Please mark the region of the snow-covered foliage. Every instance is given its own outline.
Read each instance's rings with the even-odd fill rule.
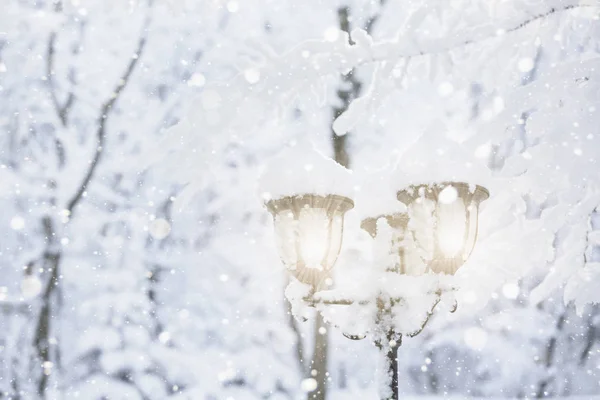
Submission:
[[[303,142],[299,144],[295,144],[271,159],[260,178],[259,185],[260,197],[266,201],[283,197],[309,194],[313,194],[322,196],[335,195],[353,198],[354,192],[351,172],[334,161],[316,151],[310,143]]]
[[[445,278],[390,275],[388,253],[371,249],[386,246],[391,239],[383,223],[376,241],[359,229],[362,219],[405,211],[394,195],[408,184],[453,180],[486,186],[492,196],[482,205],[478,241],[469,260],[451,282],[460,307],[455,315],[440,307],[421,336],[405,340],[399,354],[402,392],[443,396],[522,397],[598,393],[598,345],[600,288],[600,179],[597,162],[600,155],[599,8],[598,0],[383,0],[277,2],[270,0],[187,1],[4,0],[0,8],[0,331],[0,398],[171,399],[300,399],[317,386],[307,363],[311,336],[288,317],[283,292],[294,301],[295,313],[311,319],[315,311],[303,301],[311,289],[293,280],[290,287],[277,257],[271,219],[262,206],[263,200],[303,192],[340,194],[355,199],[356,209],[347,213],[343,248],[335,267],[332,288],[317,295],[318,301],[354,299],[354,305],[317,308],[342,331],[357,336],[373,333],[375,295],[412,298],[396,308],[393,323],[400,333],[412,333],[436,300],[432,293]],[[332,333],[328,381],[330,398],[374,398],[375,347],[347,340]],[[331,133],[344,137],[352,174],[325,157],[332,154]],[[356,97],[343,95],[354,84]]]
[[[569,96],[575,107],[584,99],[594,101],[585,91],[597,93],[584,65],[574,69],[568,62],[581,62],[581,52],[588,52],[587,58],[592,57],[594,47],[591,43],[577,54],[555,54],[558,41],[553,34],[546,45],[541,36],[533,41],[529,58],[520,51],[510,56],[513,69],[506,69],[499,76],[491,66],[478,76],[478,82],[464,82],[474,65],[489,65],[490,58],[482,60],[478,50],[497,53],[492,58],[508,53],[514,42],[509,35],[518,40],[533,25],[541,25],[545,31],[554,31],[543,25],[562,21],[565,30],[576,24],[594,20],[594,2],[536,2],[514,1],[491,6],[478,1],[465,8],[426,4],[407,13],[406,26],[393,40],[374,41],[361,30],[352,31],[353,44],[349,44],[343,32],[332,33],[323,41],[307,41],[279,56],[262,49],[263,64],[256,69],[257,81],[248,82],[246,74],[241,74],[232,81],[212,87],[201,95],[191,109],[206,108],[208,113],[190,115],[170,136],[177,139],[177,157],[198,158],[195,153],[184,150],[197,148],[196,140],[208,140],[203,136],[185,134],[203,126],[215,135],[251,130],[251,127],[277,126],[277,115],[297,102],[303,105],[329,76],[366,64],[375,66],[368,91],[333,124],[336,132],[341,135],[352,128],[359,130],[369,121],[388,119],[386,109],[392,104],[396,106],[394,118],[404,115],[414,136],[402,135],[413,147],[403,146],[399,151],[406,154],[400,161],[398,186],[402,187],[407,182],[466,177],[476,182],[485,183],[505,205],[504,192],[515,185],[524,189],[512,192],[513,204],[526,196],[533,196],[539,201],[548,194],[536,193],[532,181],[542,182],[553,196],[560,196],[560,186],[549,188],[539,172],[526,166],[527,161],[547,170],[545,161],[558,162],[568,155],[578,156],[582,163],[593,163],[594,157],[585,158],[573,144],[550,150],[543,140],[556,144],[556,137],[533,125],[536,120],[549,121],[544,116],[560,115],[547,107],[569,107],[562,97]],[[594,202],[594,181],[579,173],[582,169],[593,171],[591,167],[571,162],[564,174],[578,174],[575,179],[587,179],[585,187],[566,177],[562,180],[586,192],[581,198],[570,192],[570,204],[588,215],[597,204],[585,206],[587,198]],[[412,81],[422,82],[422,71],[429,69],[431,93],[418,86],[437,106],[423,119],[424,112],[412,113],[415,106]],[[462,108],[448,102],[469,96],[476,84],[481,97],[490,95],[493,105],[481,115],[472,115],[478,107],[468,105],[470,98]],[[558,268],[563,272],[552,274],[538,291],[540,299],[558,284],[567,280],[576,272],[570,267]],[[529,142],[518,139],[521,149],[511,148],[507,154],[500,154],[506,139],[513,143],[515,128],[526,124],[524,136]],[[441,31],[447,39],[414,39],[406,33],[417,29]],[[584,130],[582,118],[591,118],[589,107],[580,108],[569,114],[579,129]],[[231,108],[243,111],[234,118],[211,120],[212,112]],[[502,165],[490,165],[496,172],[494,180],[484,165],[494,146],[501,146],[494,156]],[[472,29],[464,28],[470,10],[480,22]],[[389,99],[382,107],[372,106],[368,119],[363,104]],[[559,227],[576,226],[578,222],[566,217],[549,236],[556,234]],[[445,58],[447,71],[437,71],[437,58]],[[513,83],[534,81],[534,73],[536,81],[515,92]],[[401,111],[403,96],[413,99],[411,107]],[[543,52],[548,61],[535,63],[532,57]],[[564,126],[550,124],[558,136],[564,133]],[[549,84],[544,79],[559,83],[549,90],[537,89]],[[396,86],[398,90],[377,91],[378,86]],[[545,72],[544,65],[554,66],[560,60],[561,66]],[[212,147],[213,156],[220,154],[217,141]],[[429,99],[421,94],[420,98],[431,109]],[[391,85],[380,85],[380,79],[387,79]],[[536,158],[538,151],[544,151],[544,158]],[[496,214],[493,220],[504,220]],[[463,121],[466,114],[472,120]],[[453,21],[446,25],[439,21]],[[593,57],[588,68],[593,68]],[[422,151],[412,150],[415,145]]]

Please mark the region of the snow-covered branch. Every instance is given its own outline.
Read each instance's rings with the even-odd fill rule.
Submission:
[[[531,4],[520,3],[524,6],[514,13],[496,11],[501,17],[488,16],[490,20],[468,28],[457,28],[455,32],[451,32],[439,38],[420,40],[415,39],[407,34],[410,30],[415,29],[414,25],[409,24],[398,32],[395,39],[374,43],[365,30],[359,29],[352,30],[351,36],[356,43],[349,45],[347,40],[343,36],[332,42],[320,41],[306,41],[280,57],[284,59],[298,61],[304,57],[313,62],[321,54],[333,55],[325,72],[333,70],[342,72],[364,64],[447,52],[473,44],[492,39],[501,38],[504,34],[517,31],[533,23],[559,13],[582,8],[600,8],[600,0],[576,0],[560,1],[555,0]],[[315,65],[303,65],[301,69],[307,68]],[[512,4],[506,6],[516,6]],[[318,69],[322,69],[320,64]]]
[[[514,32],[526,27],[533,23],[559,13],[582,8],[600,8],[600,1],[594,0],[587,0],[581,1],[577,0],[561,1],[536,2],[527,8],[520,9],[517,17],[509,13],[507,17],[501,18],[490,17],[490,20],[469,29],[462,29],[453,33],[448,37],[419,41],[421,42],[407,40],[403,35],[399,34],[396,40],[374,44],[371,51],[372,57],[363,62],[383,61],[392,56],[401,58],[443,53],[491,39],[500,38],[507,33]],[[527,15],[524,19],[522,15]]]
[[[221,154],[221,141],[213,139],[220,132],[247,132],[249,127],[264,123],[278,111],[288,106],[301,94],[305,96],[321,91],[323,77],[349,73],[353,68],[368,64],[387,64],[382,76],[387,76],[399,61],[424,55],[443,53],[472,44],[496,38],[507,37],[502,33],[513,32],[552,15],[577,9],[600,6],[597,0],[569,0],[565,2],[555,0],[548,2],[520,3],[517,10],[501,8],[516,6],[512,3],[498,4],[483,23],[469,27],[460,26],[438,38],[416,39],[413,32],[430,13],[425,5],[409,16],[406,24],[397,34],[395,39],[376,42],[362,28],[351,31],[352,45],[348,33],[340,31],[338,35],[327,40],[308,40],[278,56],[262,44],[255,44],[255,49],[264,61],[248,70],[259,79],[249,83],[244,72],[228,83],[208,85],[195,101],[190,104],[188,116],[169,132],[163,141],[156,146],[156,162],[165,160],[166,149],[174,150],[173,157],[178,160],[178,165],[186,164],[195,167],[177,171],[180,182],[191,183],[180,197],[179,209],[201,186],[205,171],[213,158]],[[337,123],[336,132],[342,135],[351,124]],[[367,105],[370,88],[359,101]],[[226,110],[237,110],[235,117],[225,117]],[[354,121],[359,117],[349,115],[342,113],[342,118]],[[195,134],[199,130],[213,133],[210,137]],[[381,83],[390,91],[394,89],[384,78]],[[349,112],[363,110],[350,103]],[[206,154],[199,156],[196,149],[207,149]]]

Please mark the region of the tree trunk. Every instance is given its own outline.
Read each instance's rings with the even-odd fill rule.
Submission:
[[[50,373],[58,368],[60,363],[60,345],[51,321],[59,316],[60,294],[60,265],[63,253],[60,242],[58,242],[57,225],[50,216],[45,216],[42,221],[46,243],[41,259],[44,274],[47,278],[41,297],[41,306],[35,330],[34,345],[39,363],[40,369],[33,374],[36,378],[37,391],[40,399],[45,399]],[[68,212],[69,222],[73,217],[74,211],[83,198],[102,158],[106,136],[106,124],[114,105],[127,85],[140,59],[146,44],[146,33],[150,18],[150,12],[145,17],[143,28],[138,39],[135,56],[130,58],[124,73],[109,97],[101,106],[97,120],[96,141],[93,157],[85,171],[82,181],[64,208]],[[55,101],[55,107],[60,121],[63,126],[68,126],[68,112],[71,108],[74,97],[69,95],[64,106],[58,103],[52,77],[54,73],[53,67],[56,32],[52,32],[49,39],[47,55],[47,70],[51,95]],[[56,147],[60,164],[64,163],[64,149],[58,141]],[[62,11],[62,4],[59,0],[56,4],[56,12]],[[29,268],[25,273],[30,273]],[[150,6],[153,0],[149,0]],[[51,202],[55,205],[55,199]]]
[[[39,314],[35,331],[34,342],[38,362],[37,365],[39,369],[34,374],[40,378],[37,381],[37,391],[40,398],[44,398],[48,384],[50,373],[58,367],[58,343],[53,343],[52,332],[52,319],[59,313],[58,306],[61,302],[59,296],[60,263],[62,256],[59,245],[56,241],[56,234],[51,217],[47,216],[43,219],[43,226],[46,239],[46,248],[43,254],[42,263],[45,277],[47,277],[43,291],[41,295],[41,307]],[[54,356],[51,348],[54,347]]]
[[[548,376],[538,384],[536,395],[536,398],[541,398],[548,397],[549,393],[549,388],[554,378],[550,372],[551,368],[555,362],[556,346],[557,348],[558,337],[562,331],[567,318],[567,310],[564,310],[559,316],[557,320],[554,333],[547,343],[544,363]]]
[[[314,378],[317,382],[317,389],[313,392],[309,393],[308,399],[321,400],[325,400],[327,391],[328,337],[329,336],[327,327],[321,315],[317,312],[314,334],[314,349],[311,364],[311,370],[316,370],[316,374]],[[354,69],[347,74],[342,76],[342,80],[341,85],[337,92],[339,102],[339,106],[334,106],[332,110],[332,125],[334,120],[347,110],[351,102],[360,95],[361,83],[354,77]],[[333,157],[335,161],[346,168],[350,168],[350,159],[348,149],[348,134],[341,136],[336,135],[331,127],[331,137],[333,149]],[[351,30],[349,11],[349,7],[343,6],[338,9],[338,15],[339,29],[349,34]],[[378,13],[369,20],[365,28],[369,34],[379,15]],[[324,333],[320,332],[321,327],[325,328]],[[380,0],[380,4],[384,4],[386,0]]]
[[[325,400],[327,396],[327,380],[328,376],[327,372],[328,360],[328,333],[327,326],[321,314],[317,312],[316,315],[314,336],[315,338],[314,350],[311,363],[310,372],[311,376],[313,376],[317,383],[317,388],[312,392],[310,392],[308,398],[312,400]],[[321,328],[325,329],[324,332]]]
[[[307,371],[307,370],[304,358],[304,349],[303,336],[300,329],[298,322],[293,314],[292,310],[292,306],[289,300],[284,296],[285,311],[287,315],[290,328],[295,337],[296,341],[295,349],[296,357],[297,364],[299,373],[304,376],[311,371]]]

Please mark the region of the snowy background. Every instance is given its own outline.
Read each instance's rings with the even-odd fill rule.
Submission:
[[[492,197],[482,206],[479,241],[464,270],[457,313],[437,312],[421,336],[405,340],[399,354],[400,390],[408,398],[429,399],[573,397],[586,400],[600,394],[600,299],[600,83],[600,2],[581,0],[0,0],[0,399],[158,399],[376,399],[376,348],[366,341],[349,341],[336,330],[293,319],[284,292],[289,278],[277,255],[271,218],[264,206],[258,178],[282,149],[314,147],[352,170],[353,191],[364,207],[347,213],[343,248],[335,269],[335,282],[359,285],[361,273],[372,266],[370,236],[359,229],[361,217],[379,212],[380,197],[412,181],[432,181],[450,175],[488,187]],[[326,363],[326,374],[310,375],[313,363]],[[307,175],[321,172],[307,161]]]

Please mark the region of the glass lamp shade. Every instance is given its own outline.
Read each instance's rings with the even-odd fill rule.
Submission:
[[[344,214],[354,206],[353,200],[345,197],[336,195],[321,196],[310,194],[286,197],[267,202],[266,206],[273,216],[278,250],[283,263],[299,281],[318,287],[327,276],[338,256],[341,248],[344,219]]]
[[[479,204],[489,197],[489,192],[483,187],[460,182],[446,182],[432,185],[414,185],[397,193],[397,198],[408,207],[410,219],[409,230],[418,246],[422,258],[432,272],[438,273],[454,274],[465,262],[473,250],[477,236]]]

